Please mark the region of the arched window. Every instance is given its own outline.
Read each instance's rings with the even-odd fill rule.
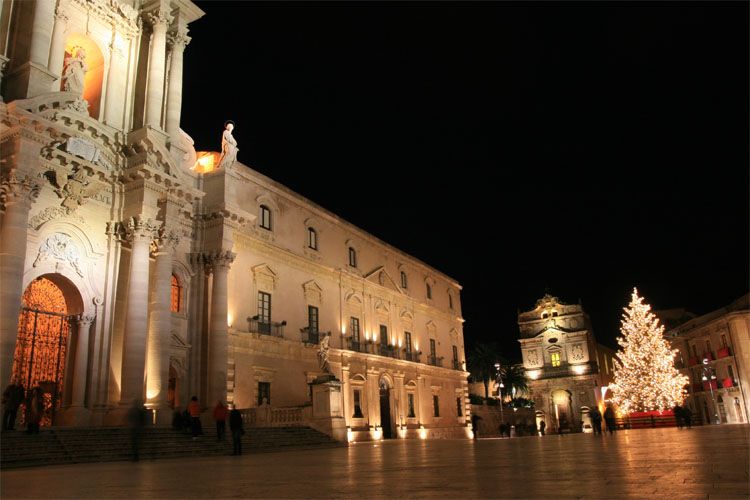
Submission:
[[[352,267],[357,267],[357,254],[356,250],[352,247],[348,247],[349,261],[349,265]]]
[[[265,205],[260,205],[260,227],[268,230],[272,230],[272,223],[271,210]]]
[[[452,309],[454,308],[453,302],[453,298],[451,293],[448,293],[449,304],[449,308]]]
[[[408,287],[407,275],[406,274],[404,271],[401,271],[400,275],[401,279],[401,286],[403,289],[407,289]]]
[[[172,273],[171,280],[171,304],[170,306],[171,312],[176,313],[181,311],[182,288],[177,277]]]
[[[314,228],[310,227],[309,229],[308,227],[308,247],[311,249],[317,250],[318,248],[317,232]]]

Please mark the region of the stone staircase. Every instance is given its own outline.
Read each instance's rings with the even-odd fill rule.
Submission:
[[[20,431],[4,432],[0,437],[0,469],[60,464],[132,460],[130,429],[114,427],[61,428],[43,428],[38,435],[28,435]],[[232,453],[231,435],[227,432],[226,441],[217,442],[213,428],[194,441],[191,435],[168,428],[148,428],[143,431],[140,444],[140,460],[167,458],[227,455]],[[270,428],[248,428],[243,438],[243,453],[251,453],[297,449],[345,446],[326,435],[307,427],[274,427]]]

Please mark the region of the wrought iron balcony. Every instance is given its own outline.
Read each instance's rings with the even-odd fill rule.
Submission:
[[[319,344],[321,339],[322,338],[330,334],[330,332],[311,331],[308,326],[300,330],[302,342],[310,344]]]
[[[386,344],[378,344],[377,353],[382,356],[390,357],[398,359],[398,352],[397,347]]]
[[[403,359],[408,361],[415,362],[419,362],[420,360],[420,353],[416,351],[407,351],[405,350],[403,354]]]
[[[352,351],[359,352],[367,352],[367,345],[363,342],[359,341],[352,338],[347,338],[347,348]]]
[[[442,367],[442,365],[443,357],[432,356],[428,356],[427,359],[428,364],[434,366],[438,367]]]
[[[457,359],[453,359],[453,369],[456,370],[462,370],[462,364]]]
[[[250,332],[265,335],[277,337],[283,337],[283,330],[286,325],[286,321],[278,322],[268,322],[260,320],[257,316],[248,318]]]

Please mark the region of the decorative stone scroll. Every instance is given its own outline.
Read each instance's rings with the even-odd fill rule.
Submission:
[[[41,188],[40,184],[29,176],[19,176],[16,169],[12,169],[7,176],[0,184],[0,204],[4,209],[9,203],[25,202],[30,206],[39,196]]]
[[[47,238],[42,244],[39,249],[37,257],[32,266],[36,267],[41,263],[51,258],[60,262],[68,263],[76,272],[80,277],[84,276],[80,266],[80,251],[73,241],[70,236],[64,233],[54,233]]]

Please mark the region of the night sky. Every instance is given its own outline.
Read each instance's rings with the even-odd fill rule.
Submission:
[[[457,279],[461,284],[467,348],[479,341],[497,340],[506,356],[519,359],[517,309],[528,310],[547,290],[570,304],[581,300],[600,342],[615,347],[621,312],[634,285],[656,309],[683,307],[700,315],[723,306],[748,291],[750,211],[748,149],[748,3],[449,3],[293,3],[197,2],[208,15],[191,25],[192,41],[186,50],[182,126],[195,140],[197,150],[219,150],[224,120],[235,119],[240,160],[374,235]]]

